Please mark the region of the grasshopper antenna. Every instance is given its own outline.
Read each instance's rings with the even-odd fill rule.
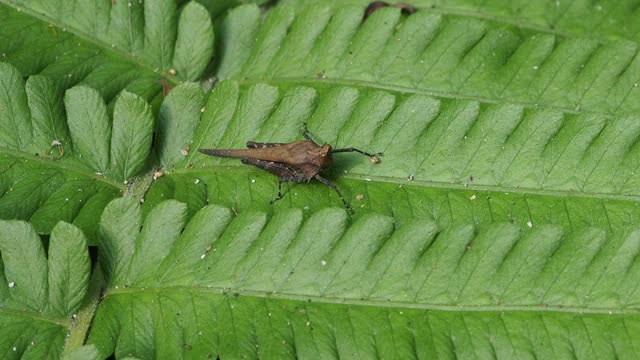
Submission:
[[[334,149],[330,152],[333,153],[352,152],[356,152],[367,156],[372,157],[382,156],[384,154],[382,152],[376,153],[374,154],[363,151],[356,148],[350,147],[346,148]]]

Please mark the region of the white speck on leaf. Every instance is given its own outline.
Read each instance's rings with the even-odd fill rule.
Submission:
[[[322,266],[326,266],[327,265],[327,261],[323,260],[321,260],[321,262]]]
[[[477,196],[475,194],[471,196],[470,199],[472,201],[476,200]]]
[[[9,288],[14,288],[16,284],[16,283],[12,281],[13,282],[9,282],[8,285]]]
[[[532,221],[528,221],[527,224],[528,227],[531,228],[533,227],[533,225]]]

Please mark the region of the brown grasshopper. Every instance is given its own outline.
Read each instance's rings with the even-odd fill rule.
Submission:
[[[319,145],[310,137],[305,124],[303,134],[305,140],[288,143],[261,143],[250,141],[246,143],[247,149],[198,149],[199,152],[209,155],[223,157],[240,158],[242,163],[252,165],[267,171],[279,177],[278,194],[276,198],[269,203],[282,199],[282,183],[287,182],[301,183],[310,181],[314,178],[336,191],[346,208],[351,212],[353,211],[333,182],[319,175],[321,171],[330,167],[332,163],[332,154],[344,152],[356,152],[370,157],[372,162],[377,163],[382,153],[373,154],[351,147],[347,148],[333,149],[330,144]]]

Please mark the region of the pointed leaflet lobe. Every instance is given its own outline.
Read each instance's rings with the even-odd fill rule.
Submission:
[[[137,200],[131,197],[127,197],[114,200],[105,208],[100,219],[99,233],[100,237],[98,245],[99,247],[100,264],[106,280],[106,283],[112,286],[126,284],[126,275],[134,252],[136,239],[142,223],[142,218],[140,209]]]
[[[177,6],[175,0],[157,0],[144,2],[144,32],[145,36],[144,41],[144,52],[146,60],[150,63],[155,65],[162,71],[168,71],[172,66],[173,50],[173,46],[176,36],[176,14]]]
[[[132,93],[124,91],[116,101],[113,113],[113,135],[111,139],[111,160],[110,171],[116,179],[123,181],[137,174],[142,168],[149,155],[151,147],[154,120],[151,108],[143,99]]]
[[[49,267],[49,307],[51,313],[62,317],[73,313],[78,310],[83,301],[89,285],[90,262],[86,238],[80,229],[73,225],[60,221],[52,230],[49,248],[49,257],[48,261]]]
[[[98,172],[105,173],[109,164],[109,153],[111,134],[111,125],[107,113],[107,109],[104,101],[98,91],[88,87],[82,86],[77,86],[67,91],[65,98],[65,104],[67,113],[70,132],[74,147],[78,157],[87,165]]]
[[[200,119],[202,106],[204,99],[204,95],[200,85],[193,83],[184,83],[172,90],[163,103],[158,116],[157,135],[157,150],[160,161],[166,169],[170,168],[176,163],[181,160],[191,151],[195,151],[198,149],[189,149]]]
[[[187,4],[182,11],[179,22],[173,62],[177,75],[184,79],[191,81],[196,81],[203,72],[211,59],[213,51],[214,33],[210,18],[207,13],[205,8],[197,2],[193,1]],[[194,58],[194,54],[202,54],[201,56]]]
[[[76,313],[86,296],[90,267],[86,241],[81,230],[70,224],[59,222],[53,230],[49,243],[49,259],[46,259],[41,239],[37,236],[32,226],[24,221],[12,220],[8,221],[0,220],[0,252],[2,256],[0,263],[0,357],[34,359],[59,358],[64,349],[66,337],[72,328],[71,316]]]
[[[18,150],[26,150],[31,143],[32,133],[32,129],[24,84],[21,74],[11,65],[4,63],[0,63],[0,147],[8,148]]]
[[[44,154],[49,151],[54,141],[59,141],[64,148],[65,152],[71,153],[70,138],[65,119],[65,115],[62,101],[59,101],[62,97],[57,85],[50,78],[43,76],[32,76],[27,80],[25,89],[27,94],[29,107],[31,114],[31,119],[33,126],[33,145],[34,149],[37,153]],[[53,154],[61,154],[61,151]]]
[[[164,258],[168,255],[172,248],[172,244],[179,235],[184,227],[187,210],[187,206],[183,203],[173,200],[168,200],[158,205],[149,213],[143,226],[136,240],[135,249],[128,272],[128,284],[132,286],[143,284],[153,284],[156,280],[155,275]]]
[[[4,265],[4,277],[7,283],[0,286],[9,286],[11,299],[16,303],[34,312],[43,312],[47,304],[47,294],[48,290],[47,279],[48,268],[42,243],[31,225],[23,221],[15,220],[5,221],[0,219],[0,251]]]

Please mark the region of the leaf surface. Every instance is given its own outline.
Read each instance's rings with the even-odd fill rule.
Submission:
[[[409,16],[401,15],[400,9],[392,7],[380,8],[363,22],[363,6],[334,6],[324,3],[305,6],[278,6],[262,20],[253,6],[240,7],[229,13],[221,26],[222,57],[218,71],[218,78],[291,84],[314,83],[356,86],[456,98],[468,98],[494,103],[515,103],[577,113],[620,114],[638,112],[640,61],[637,55],[638,41],[615,41],[582,36],[542,30],[538,28],[517,27],[504,22],[426,7]]]
[[[170,198],[187,203],[189,223],[173,243],[175,249],[160,257],[162,272],[135,276],[152,279],[136,288],[111,285],[109,302],[96,316],[107,325],[90,339],[106,354],[121,349],[147,357],[193,351],[194,356],[245,357],[375,357],[439,358],[546,357],[561,358],[634,357],[638,343],[628,330],[637,326],[634,273],[637,253],[637,110],[633,101],[637,79],[636,47],[632,42],[581,36],[579,31],[556,32],[453,11],[423,7],[410,17],[393,8],[380,9],[363,23],[364,7],[305,3],[301,6],[277,6],[262,17],[256,6],[243,6],[231,11],[216,28],[221,57],[217,73],[222,80],[208,96],[188,155],[175,164],[175,170],[155,181],[146,194],[142,212],[149,217]],[[277,178],[234,159],[210,157],[194,151],[199,148],[244,148],[247,141],[285,143],[302,139],[301,130],[305,122],[316,142],[383,153],[379,165],[358,154],[335,154],[333,167],[325,172],[357,212],[348,218],[335,191],[321,184],[284,184],[284,198],[270,205],[278,191]],[[134,308],[139,318],[123,320],[130,334],[146,331],[139,323],[152,324],[154,336],[173,339],[172,343],[112,341],[110,335],[121,306]],[[166,327],[157,314],[176,312],[174,324]],[[201,327],[198,337],[180,330],[195,324]],[[146,304],[127,305],[143,296]]]
[[[151,3],[120,1],[79,2],[72,4],[65,1],[41,1],[5,0],[0,3],[0,16],[4,25],[0,31],[0,38],[4,40],[0,46],[1,60],[12,64],[17,67],[23,76],[39,74],[47,75],[63,90],[79,84],[97,89],[106,100],[111,101],[121,90],[125,89],[138,95],[157,106],[162,99],[160,79],[165,78],[173,85],[185,80],[194,80],[203,74],[206,64],[210,61],[213,48],[213,29],[211,19],[205,8],[197,4],[187,5],[181,20],[176,2],[172,0],[155,1]],[[229,6],[232,2],[217,4],[218,12]],[[186,48],[184,41],[185,36],[195,40]],[[199,64],[194,67],[184,68],[187,63]]]
[[[4,147],[9,147],[24,150],[31,141],[32,131],[27,102],[24,84],[18,71],[10,65],[4,63],[0,65],[0,72],[2,75],[0,78],[0,86],[3,90],[1,94],[0,102],[3,110],[0,114],[0,144]]]
[[[331,357],[359,354],[363,357],[409,354],[420,357],[464,355],[470,357],[488,357],[492,348],[500,353],[560,357],[569,357],[571,343],[577,357],[595,357],[612,352],[620,357],[633,356],[637,340],[627,329],[638,327],[638,293],[632,279],[637,275],[637,254],[640,249],[637,227],[610,232],[591,226],[575,232],[558,225],[529,226],[497,221],[485,224],[463,223],[445,225],[423,218],[408,219],[397,225],[392,217],[368,212],[350,220],[345,209],[328,207],[307,216],[299,209],[276,210],[271,216],[259,211],[244,211],[233,217],[231,210],[215,205],[203,207],[188,224],[184,222],[185,205],[172,200],[161,203],[150,212],[137,236],[112,237],[110,241],[145,250],[144,266],[115,267],[106,297],[99,309],[89,342],[96,345],[101,354],[133,354],[144,359],[166,354],[171,356],[286,357],[320,354]],[[100,227],[112,227],[111,219],[103,218]],[[455,333],[455,342],[442,340]],[[605,276],[600,270],[613,263]],[[163,241],[148,242],[152,236]],[[553,337],[540,336],[548,332],[554,333]],[[611,336],[601,335],[604,328]],[[496,334],[492,340],[485,333]],[[619,279],[613,286],[611,278]]]
[[[630,199],[637,195],[638,172],[633,171],[638,161],[636,140],[640,133],[637,115],[604,116],[591,113],[577,114],[512,104],[495,104],[422,95],[347,87],[299,86],[292,88],[261,83],[244,85],[229,80],[218,85],[207,101],[193,144],[199,148],[242,148],[247,140],[262,142],[288,142],[301,138],[301,130],[304,122],[318,142],[332,144],[335,148],[354,147],[371,152],[384,152],[382,163],[377,166],[358,154],[335,154],[333,174],[366,182],[372,181],[393,183],[405,186],[428,187],[436,183],[461,190],[470,185],[479,190],[503,192],[550,194],[559,191],[584,196],[603,196],[613,201]],[[202,173],[199,169],[214,166],[241,166],[237,160],[212,157],[193,151],[177,166],[185,168],[180,173]]]
[[[200,116],[204,95],[199,85],[192,83],[185,83],[172,91],[161,106],[158,120],[157,141],[158,156],[161,163],[165,168],[170,169],[190,152],[190,144],[193,138]]]
[[[638,11],[633,5],[633,1],[626,1],[614,4],[594,3],[584,0],[580,0],[568,2],[551,0],[538,1],[534,3],[522,0],[505,2],[497,1],[478,2],[467,0],[444,1],[434,0],[417,0],[409,3],[419,10],[448,14],[458,14],[473,18],[490,19],[506,23],[513,23],[525,28],[561,33],[568,33],[576,36],[594,38],[605,41],[612,39],[638,41],[638,24],[633,20]],[[367,0],[324,1],[324,6],[331,5],[335,6],[354,5],[364,8],[372,1]],[[304,8],[315,2],[305,0],[284,0],[283,2],[298,8]]]
[[[90,270],[90,261],[86,253],[87,243],[86,238],[79,228],[67,223],[61,222],[52,230],[51,237],[57,241],[51,241],[48,252],[49,256],[48,260],[49,276],[48,282],[49,286],[49,301],[48,305],[53,313],[62,316],[69,314],[78,309],[83,301],[88,287]]]
[[[204,7],[196,2],[189,2],[182,11],[180,17],[175,48],[174,66],[178,74],[181,74],[185,79],[193,81],[197,80],[204,71],[209,62],[213,52],[214,34],[213,27],[206,14]],[[193,57],[194,53],[203,52],[202,48],[204,51],[203,55],[195,59]]]
[[[104,174],[109,164],[110,140],[112,134],[107,112],[106,106],[99,93],[91,88],[83,87],[75,87],[67,92],[65,96],[65,105],[68,110],[69,124],[70,131],[74,147],[77,151],[85,155],[83,161],[96,171]]]
[[[49,233],[59,220],[75,223],[91,236],[97,229],[97,221],[104,206],[126,189],[121,183],[140,173],[144,168],[150,153],[154,121],[151,107],[139,96],[126,92],[116,98],[112,121],[106,104],[97,90],[84,86],[78,86],[68,90],[64,96],[52,80],[40,75],[29,78],[25,83],[16,69],[5,63],[0,63],[0,93],[7,95],[0,99],[0,108],[11,110],[1,112],[0,124],[11,129],[0,145],[0,219],[29,219],[40,233]]]
[[[34,228],[26,222],[17,220],[0,220],[0,253],[2,257],[0,264],[0,344],[3,358],[60,358],[64,348],[67,334],[73,331],[72,315],[78,311],[87,293],[88,281],[90,270],[86,239],[81,230],[71,224],[60,222],[54,227],[50,239],[48,260],[41,241]]]
[[[117,100],[115,104],[113,119],[113,134],[110,149],[111,153],[110,160],[111,161],[110,170],[116,178],[124,180],[129,179],[140,172],[143,168],[145,162],[150,153],[151,147],[154,124],[154,120],[151,107],[142,99],[131,93],[123,92]]]
[[[11,91],[3,102],[29,110],[0,120],[20,123],[23,129],[8,136],[0,186],[0,212],[32,220],[37,228],[52,228],[60,217],[73,219],[97,244],[106,286],[88,341],[101,357],[288,358],[396,358],[633,358],[637,357],[639,220],[638,193],[638,58],[633,3],[593,4],[547,1],[531,4],[416,1],[417,13],[408,16],[395,7],[382,8],[363,21],[365,1],[311,3],[297,0],[264,9],[244,4],[224,14],[215,25],[216,62],[210,66],[212,29],[204,8],[216,16],[229,3],[167,1],[139,4],[29,2],[25,15],[13,14],[21,25],[33,19],[33,33],[54,46],[38,64],[11,41],[0,46],[19,69],[1,83]],[[357,211],[349,217],[334,190],[318,183],[284,184],[284,198],[270,205],[278,190],[277,178],[237,160],[204,156],[200,148],[244,148],[247,141],[288,142],[299,140],[305,123],[316,142],[384,153],[377,165],[357,153],[334,154],[334,166],[324,173]],[[50,98],[79,83],[67,93],[96,90],[94,107],[106,114],[98,120],[109,138],[68,130],[64,115],[76,110]],[[170,88],[180,80],[197,80],[206,67],[220,79],[211,93],[192,82],[176,86],[160,106],[158,79],[165,77]],[[120,182],[161,164],[163,171],[128,186],[126,196],[101,209],[113,197],[100,186],[124,189]],[[154,155],[149,150],[152,118],[143,97],[159,108]],[[66,145],[63,158],[55,161],[27,154],[63,150],[50,144],[57,138]],[[54,58],[70,44],[77,47],[78,60]],[[85,136],[104,148],[76,146],[75,138]],[[95,182],[86,198],[80,188],[83,176]],[[86,53],[78,35],[93,40],[88,48],[102,51]],[[80,265],[70,252],[49,251]],[[64,32],[46,27],[49,23],[69,25]],[[25,86],[20,74],[50,74],[30,78]],[[58,290],[69,305],[78,299]],[[105,177],[94,174],[101,160]],[[51,301],[61,313],[71,308]],[[91,63],[81,60],[88,53],[96,58]],[[71,42],[50,42],[54,35]]]

